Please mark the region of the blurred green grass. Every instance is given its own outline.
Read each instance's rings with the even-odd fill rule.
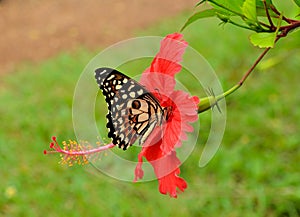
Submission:
[[[300,103],[299,70],[300,66],[299,49],[299,31],[287,39],[279,42],[275,50],[271,51],[268,57],[271,61],[275,59],[277,64],[264,70],[257,69],[241,89],[227,99],[227,127],[221,147],[211,162],[204,168],[198,168],[199,158],[210,129],[210,111],[200,115],[201,129],[197,145],[192,154],[181,167],[182,175],[188,182],[188,189],[176,199],[172,199],[159,193],[157,181],[136,184],[119,181],[97,172],[88,165],[85,170],[82,166],[65,167],[58,164],[59,156],[43,156],[43,150],[47,148],[51,136],[56,135],[59,139],[74,138],[72,123],[72,98],[76,83],[84,67],[96,53],[82,49],[74,53],[65,53],[36,65],[24,64],[16,71],[1,76],[0,99],[2,105],[0,109],[1,118],[0,147],[1,180],[0,185],[0,216],[174,216],[300,216],[299,160],[300,161],[299,137],[300,111],[297,107]],[[260,51],[250,45],[247,39],[249,32],[242,32],[231,26],[219,27],[217,21],[205,20],[194,24],[185,30],[185,40],[207,58],[216,71],[225,89],[230,87],[237,82],[254,61]],[[145,30],[137,31],[136,35],[165,35],[178,30],[190,14],[186,13],[165,21]]]

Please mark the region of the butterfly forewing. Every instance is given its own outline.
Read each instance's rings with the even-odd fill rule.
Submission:
[[[139,140],[140,144],[143,144],[154,128],[156,126],[161,124],[163,117],[163,110],[156,98],[143,87],[139,83],[118,71],[110,68],[100,68],[95,70],[95,77],[108,105],[107,123],[108,133],[108,137],[112,138],[114,144],[125,150],[137,140]]]

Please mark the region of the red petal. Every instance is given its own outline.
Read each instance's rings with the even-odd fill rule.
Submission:
[[[135,169],[135,175],[134,182],[138,181],[138,179],[142,179],[144,175],[144,173],[142,169],[143,158],[142,160],[142,158],[144,154],[143,151],[138,155],[138,163]]]
[[[180,171],[179,167],[178,169],[174,171],[166,176],[159,179],[159,189],[160,193],[165,194],[169,193],[170,196],[176,198],[177,198],[177,192],[185,192],[183,191],[187,188],[187,184],[186,181],[178,176],[180,172]],[[178,187],[179,191],[177,189]]]
[[[152,73],[148,71],[143,73],[140,80],[140,83],[147,88],[148,91],[155,95],[160,102],[161,103],[167,98],[169,98],[167,96],[171,95],[174,90],[176,83],[175,79],[172,76],[157,72],[158,73]]]
[[[175,91],[171,94],[170,99],[171,103],[162,106],[173,106],[173,111],[171,119],[167,123],[165,129],[161,148],[163,152],[168,153],[176,147],[181,147],[181,141],[187,139],[186,132],[193,132],[193,127],[189,123],[195,122],[198,118],[197,109],[197,105],[195,102],[199,103],[196,97],[191,97],[189,94],[182,91]]]
[[[180,171],[179,166],[181,163],[177,157],[175,151],[171,151],[171,152],[167,154],[163,153],[160,147],[161,145],[161,140],[153,146],[147,146],[143,147],[142,151],[139,155],[139,162],[136,168],[135,173],[135,182],[139,178],[142,170],[141,167],[142,157],[144,157],[150,162],[154,169],[154,171],[159,181],[159,191],[163,194],[168,194],[172,197],[177,197],[177,189],[182,192],[186,189],[187,185],[184,179],[179,177]]]
[[[150,68],[150,72],[158,72],[166,74],[173,76],[181,70],[181,65],[179,64],[182,60],[182,57],[185,50],[187,46],[187,42],[183,40],[182,39],[183,35],[178,33],[174,33],[167,36],[162,40],[160,50],[159,52],[154,59],[152,63]]]
[[[159,93],[168,96],[172,92],[176,84],[174,76],[182,69],[180,63],[182,60],[182,56],[187,46],[187,42],[182,40],[182,34],[175,33],[167,36],[161,41],[161,45],[160,50],[152,62],[150,67],[143,73],[141,78],[140,83],[147,87],[150,92],[154,92],[155,89],[161,92]],[[169,78],[165,76],[159,75],[161,74],[170,76]],[[154,77],[148,75],[150,74],[154,74]]]

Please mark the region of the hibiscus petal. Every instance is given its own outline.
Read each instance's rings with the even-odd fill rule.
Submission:
[[[197,108],[197,104],[194,103],[199,98],[191,97],[189,94],[182,91],[175,91],[171,94],[169,102],[171,101],[173,109],[171,120],[167,122],[167,125],[164,132],[163,140],[161,148],[164,153],[168,153],[176,147],[181,147],[181,141],[187,139],[186,132],[193,132],[193,127],[188,124],[194,122],[198,119]],[[169,105],[170,107],[170,102]]]
[[[139,180],[137,179],[142,179],[144,175],[144,170],[143,172],[142,167],[143,159],[142,159],[144,154],[143,151],[138,155],[138,163],[135,169],[135,175],[134,182],[136,182]]]
[[[169,96],[173,92],[176,82],[174,78],[169,75],[164,74],[159,72],[155,73],[148,72],[144,72],[141,77],[140,82],[143,86],[144,86],[153,94],[158,98],[161,103],[165,100],[166,96]]]
[[[180,173],[180,169],[178,168],[169,174],[159,179],[159,189],[160,193],[164,194],[168,194],[167,193],[172,197],[177,198],[177,193],[180,192],[185,192],[183,191],[187,188],[187,184],[186,181],[182,178],[178,176]],[[179,192],[178,190],[179,188]]]
[[[182,56],[187,46],[186,42],[182,40],[182,35],[177,33],[169,35],[162,40],[160,50],[152,62],[150,67],[143,72],[140,82],[157,98],[162,108],[171,108],[172,112],[169,117],[162,126],[157,126],[148,137],[144,144],[141,152],[138,157],[138,163],[135,170],[135,181],[143,177],[142,162],[144,156],[152,166],[159,182],[159,191],[163,194],[168,194],[172,197],[176,198],[178,192],[183,191],[187,188],[187,184],[183,178],[179,177],[180,171],[179,167],[181,163],[176,155],[175,148],[181,146],[182,141],[187,139],[186,132],[193,132],[193,127],[189,124],[198,120],[197,105],[199,102],[199,98],[195,96],[191,96],[187,93],[183,91],[174,91],[176,83],[175,76],[181,69],[180,61],[182,61]]]
[[[174,33],[167,36],[161,41],[161,45],[160,50],[154,59],[151,65],[150,70],[152,72],[158,72],[166,74],[173,76],[181,70],[181,65],[178,63],[182,61],[182,57],[185,50],[187,46],[187,42],[183,41],[182,39],[183,35],[178,33]]]
[[[144,71],[140,80],[140,83],[147,87],[150,92],[154,92],[153,89],[154,83],[156,91],[157,90],[161,92],[159,93],[168,96],[172,92],[174,88],[176,83],[174,75],[180,71],[181,69],[180,61],[182,61],[182,56],[187,46],[187,42],[182,40],[182,34],[175,33],[167,36],[162,40],[160,50],[152,62],[150,67]],[[165,75],[169,75],[171,77],[162,76],[161,74]],[[153,74],[156,76],[150,75],[148,74]]]
[[[178,190],[182,192],[187,188],[187,184],[186,184],[185,180],[179,177],[180,171],[179,167],[181,163],[177,157],[175,151],[171,151],[169,154],[164,154],[160,148],[162,139],[154,145],[150,146],[145,146],[142,150],[138,157],[140,161],[136,167],[135,174],[135,181],[141,177],[141,171],[143,175],[143,172],[141,168],[142,162],[142,157],[145,157],[152,166],[157,177],[159,181],[159,191],[163,194],[168,194],[172,197],[177,197]]]

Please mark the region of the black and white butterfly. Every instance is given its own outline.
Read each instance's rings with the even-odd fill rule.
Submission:
[[[99,68],[95,70],[95,78],[104,96],[107,103],[108,109],[107,119],[108,137],[112,139],[113,144],[117,145],[124,150],[125,150],[138,140],[140,145],[142,145],[156,126],[161,126],[166,121],[167,121],[171,113],[171,108],[169,107],[163,108],[156,97],[152,94],[144,87],[136,81],[114,69],[108,68]]]

